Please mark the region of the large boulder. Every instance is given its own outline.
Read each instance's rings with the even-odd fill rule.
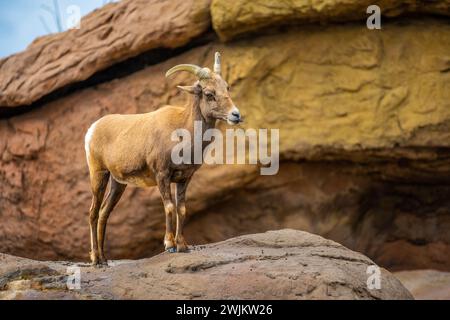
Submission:
[[[134,261],[110,261],[110,267],[99,269],[80,264],[80,290],[67,290],[67,274],[75,274],[74,263],[52,262],[39,262],[0,254],[0,299],[204,299],[412,299],[411,295],[395,277],[384,269],[377,266],[369,259],[334,242],[315,235],[293,230],[280,230],[234,238],[218,243],[192,248],[191,252],[175,254],[165,253],[152,258]],[[369,278],[379,276],[380,283],[374,278]]]

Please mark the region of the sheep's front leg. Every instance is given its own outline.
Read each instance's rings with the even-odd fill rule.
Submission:
[[[161,173],[157,175],[157,182],[161,195],[164,207],[166,219],[166,230],[164,240],[165,249],[173,253],[176,249],[175,241],[173,231],[173,216],[175,209],[172,199],[170,185],[170,180],[168,175]]]
[[[175,240],[177,247],[177,252],[183,252],[188,251],[188,246],[184,238],[183,234],[183,230],[186,213],[185,200],[185,196],[187,188],[189,181],[182,183],[176,183],[176,200],[177,222],[176,235]]]

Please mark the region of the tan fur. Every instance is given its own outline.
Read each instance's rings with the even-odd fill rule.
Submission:
[[[115,114],[106,116],[97,121],[88,132],[86,139],[86,147],[93,197],[90,213],[91,241],[91,259],[94,264],[105,264],[106,260],[103,250],[107,219],[123,193],[127,184],[142,187],[159,186],[166,214],[166,234],[164,240],[166,249],[177,247],[177,251],[186,251],[187,247],[182,232],[186,212],[185,205],[185,192],[192,176],[199,166],[186,164],[176,165],[171,161],[171,151],[177,142],[171,141],[172,132],[180,128],[190,130],[193,138],[194,121],[202,121],[204,130],[215,126],[216,119],[227,120],[234,119],[230,112],[237,110],[230,98],[227,85],[220,75],[213,73],[211,79],[204,79],[196,82],[194,86],[180,88],[192,94],[193,100],[184,107],[167,106],[146,114],[123,115]],[[176,202],[171,199],[170,183],[176,183]],[[111,182],[111,189],[106,199],[103,200],[108,178]],[[177,216],[176,236],[173,235],[172,223],[175,212]],[[214,101],[206,95],[214,92]]]

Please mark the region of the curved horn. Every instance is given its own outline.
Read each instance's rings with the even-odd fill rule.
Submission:
[[[195,75],[200,79],[207,79],[211,77],[209,68],[202,68],[198,66],[190,64],[181,64],[173,67],[166,72],[166,77],[168,77],[173,74],[180,71],[186,71],[191,73]]]
[[[215,55],[214,69],[213,69],[215,73],[219,74],[220,76],[221,72],[221,56],[219,52],[216,52]]]

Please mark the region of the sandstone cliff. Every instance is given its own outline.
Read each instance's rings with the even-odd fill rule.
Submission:
[[[180,74],[168,81],[164,77],[165,70],[178,63],[193,63],[210,66],[215,49],[222,51],[225,77],[232,86],[232,96],[246,118],[244,128],[280,128],[280,174],[263,178],[255,166],[215,166],[202,168],[196,175],[189,191],[186,239],[195,244],[222,240],[238,235],[288,227],[320,234],[365,254],[382,266],[393,269],[429,268],[450,269],[450,223],[450,72],[450,28],[447,20],[450,6],[448,1],[396,1],[376,1],[391,17],[382,21],[382,30],[368,30],[365,26],[365,6],[359,1],[327,1],[320,7],[313,1],[288,1],[277,7],[267,1],[256,1],[248,8],[243,1],[235,6],[228,1],[124,1],[93,12],[83,20],[81,29],[37,39],[26,51],[0,61],[0,190],[0,252],[38,259],[86,259],[89,246],[87,219],[90,195],[83,145],[83,136],[90,124],[104,114],[148,112],[168,103],[178,103],[186,98],[175,89],[176,84],[193,82],[188,75]],[[107,252],[111,258],[143,258],[160,252],[164,226],[164,215],[157,191],[129,188],[112,216],[108,227]]]

